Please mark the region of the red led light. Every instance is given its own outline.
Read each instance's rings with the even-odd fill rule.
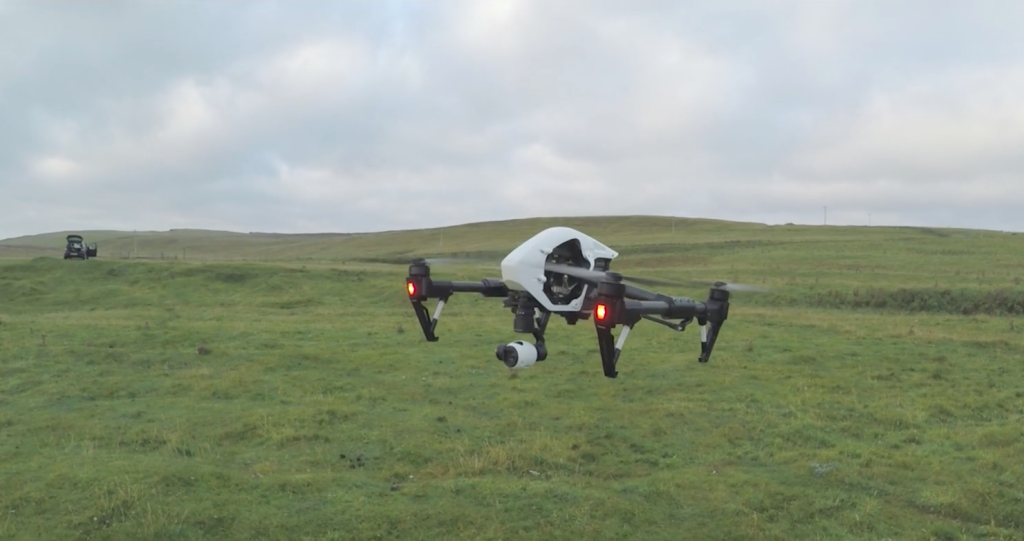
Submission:
[[[596,315],[597,319],[602,321],[606,318],[607,314],[607,309],[606,305],[602,304],[598,304],[596,307]]]
[[[407,285],[408,292],[410,296],[414,296],[416,293],[416,287],[414,283],[412,282],[408,282]]]

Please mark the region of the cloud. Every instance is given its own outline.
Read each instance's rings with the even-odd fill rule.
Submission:
[[[890,223],[1019,229],[1024,133],[1024,55],[1016,45],[1023,9],[1017,3],[936,3],[927,13],[908,5],[866,2],[745,2],[683,5],[673,2],[490,2],[463,4],[388,1],[360,4],[306,2],[176,3],[1,4],[0,31],[9,45],[0,54],[0,237],[69,228],[212,227],[246,231],[366,231],[540,215],[678,214],[751,221],[818,223],[823,205],[836,220],[860,223],[869,212]]]
[[[818,140],[806,157],[797,162],[811,174],[822,175],[835,172],[844,176],[871,177],[891,176],[917,183],[996,176],[1013,177],[1021,172],[1024,161],[1019,151],[1024,145],[1024,69],[1015,67],[1003,70],[960,71],[920,81],[910,81],[904,86],[889,92],[868,95],[857,109],[822,122]]]

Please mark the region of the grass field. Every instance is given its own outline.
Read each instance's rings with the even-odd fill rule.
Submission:
[[[100,241],[100,259],[62,262],[63,234],[0,241],[0,391],[0,539],[589,539],[924,539],[1024,539],[1024,249],[1024,235],[960,230],[778,226],[636,217],[533,220],[367,235],[288,236],[191,231],[160,233],[85,232],[87,242]],[[629,337],[615,381],[603,377],[592,323],[570,327],[555,319],[548,331],[549,359],[513,377],[493,356],[495,345],[513,339],[512,317],[497,301],[461,294],[445,308],[436,345],[424,342],[403,290],[404,262],[414,255],[470,255],[494,260],[540,229],[560,222],[577,227],[622,251],[615,268],[651,277],[745,282],[770,288],[765,294],[737,294],[711,363],[700,365],[698,336],[643,323]],[[461,278],[496,276],[496,271],[463,264],[434,269],[434,275]],[[705,287],[665,291],[704,298]]]

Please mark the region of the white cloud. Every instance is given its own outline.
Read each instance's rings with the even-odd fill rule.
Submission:
[[[993,176],[1007,178],[1019,175],[1024,165],[1020,150],[1024,145],[1024,70],[1015,68],[1007,70],[958,71],[923,81],[912,81],[893,91],[868,94],[858,109],[821,123],[806,155],[795,160],[797,166],[813,175],[826,178],[898,179],[910,183],[932,183],[954,179],[965,181]]]
[[[42,137],[48,144],[47,152],[73,155],[74,159],[50,157],[34,161],[29,171],[54,178],[76,179],[85,182],[144,182],[152,173],[197,169],[221,157],[232,148],[263,133],[301,123],[311,115],[324,114],[331,103],[343,101],[347,91],[357,88],[366,77],[365,53],[360,47],[339,41],[296,45],[250,67],[243,63],[229,67],[223,74],[210,77],[187,77],[173,80],[155,95],[112,100],[97,108],[109,114],[94,124],[86,137],[81,127],[61,118],[37,125]]]
[[[30,172],[42,181],[59,185],[64,181],[71,181],[80,176],[81,172],[84,168],[78,163],[70,159],[60,156],[45,156],[32,160],[30,167]]]
[[[255,69],[255,81],[264,92],[276,99],[284,100],[291,105],[313,108],[326,102],[339,100],[356,91],[364,89],[370,78],[370,53],[360,43],[350,40],[335,39],[306,43],[302,43],[277,54]]]
[[[331,5],[315,12],[295,4],[213,4],[200,15],[187,4],[142,4],[118,9],[86,4],[70,12],[19,5],[0,21],[0,32],[19,55],[0,54],[0,237],[70,227],[227,227],[239,230],[365,230],[437,225],[526,215],[676,213],[740,220],[815,222],[826,204],[838,219],[875,213],[892,221],[1024,229],[1016,215],[1024,182],[1024,55],[1018,46],[1022,10],[1013,4],[984,8],[955,3],[930,12],[871,2],[677,3],[652,0],[628,5],[609,2],[511,2]],[[94,201],[73,213],[50,197],[54,186]],[[26,29],[59,25],[69,30],[55,40],[42,39]]]

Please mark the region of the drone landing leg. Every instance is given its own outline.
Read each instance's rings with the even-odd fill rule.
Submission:
[[[444,296],[439,299],[432,318],[426,307],[418,300],[412,300],[413,307],[422,330],[427,341],[432,342],[437,342],[438,338],[435,334],[435,330],[443,308],[448,300],[449,296]]]
[[[642,319],[640,315],[636,314],[631,314],[625,316],[622,322],[622,330],[616,342],[612,334],[611,329],[602,325],[596,325],[597,334],[605,377],[612,378],[617,377],[616,366],[628,335],[634,326]]]
[[[431,325],[436,328],[437,321],[438,321],[442,311],[446,303],[446,298],[440,298],[436,307],[432,318]]]
[[[699,321],[700,336],[701,342],[701,354],[698,362],[706,362],[707,346],[708,331],[706,321]]]
[[[604,375],[609,378],[616,378],[618,373],[615,369],[620,349],[615,347],[615,341],[610,330],[598,327],[597,329],[598,341],[601,356]]]
[[[701,338],[701,354],[698,360],[702,363],[708,362],[712,350],[717,339],[718,327],[714,322],[709,322],[705,320],[698,320]]]
[[[434,333],[434,328],[435,326],[431,320],[428,312],[421,302],[417,301],[413,301],[412,304],[423,333],[427,341],[432,342],[438,341],[438,337]]]
[[[615,346],[615,353],[616,361],[631,330],[631,326],[624,326],[619,336]]]

